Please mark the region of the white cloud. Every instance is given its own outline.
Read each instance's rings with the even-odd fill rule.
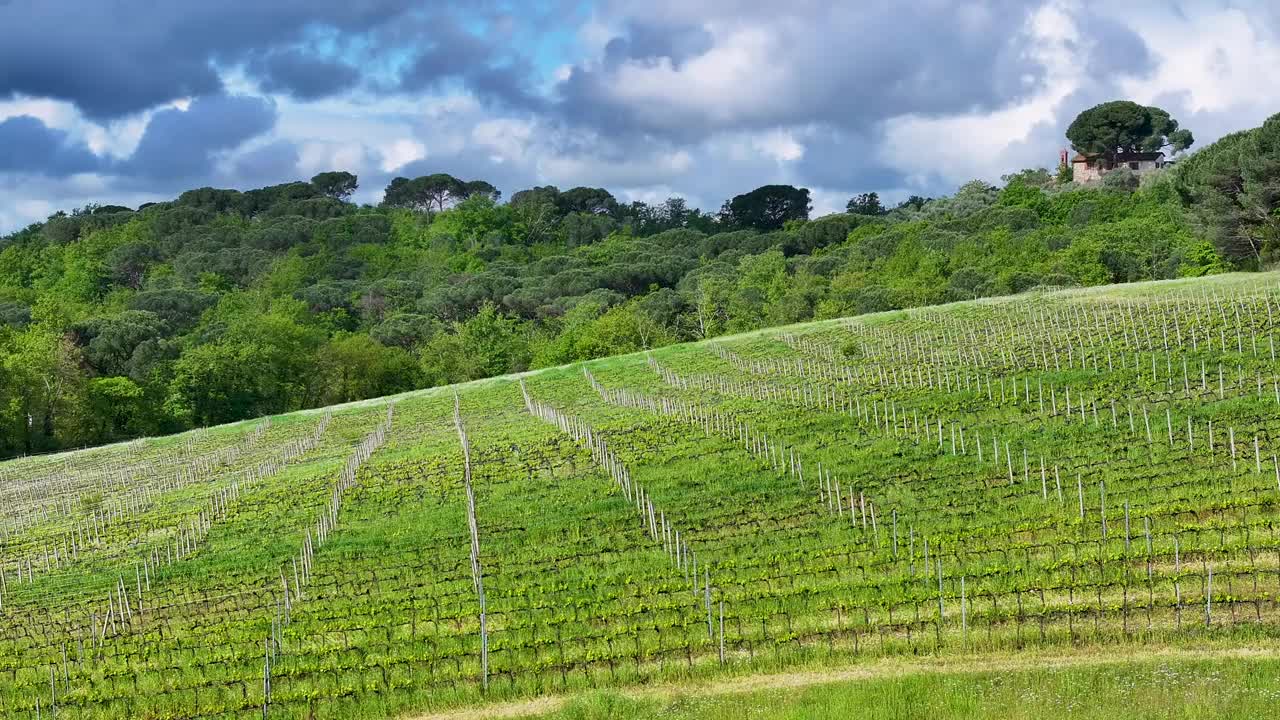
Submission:
[[[426,154],[426,148],[422,143],[410,138],[401,138],[380,146],[379,150],[382,158],[379,168],[385,172],[391,172],[411,162],[424,158]]]
[[[497,118],[477,123],[471,133],[471,139],[476,145],[491,150],[496,162],[516,161],[524,159],[534,131],[534,124],[531,120],[510,118]]]
[[[616,70],[610,89],[616,99],[638,112],[650,115],[650,121],[659,125],[669,124],[672,118],[686,118],[719,123],[730,123],[736,118],[756,113],[772,99],[780,99],[788,79],[787,68],[770,60],[776,55],[777,37],[764,27],[745,27],[713,32],[714,43],[711,49],[677,67],[668,57],[656,61],[628,61]]]
[[[850,196],[848,193],[818,188],[810,188],[810,194],[812,205],[811,217],[816,218],[835,213],[844,213]]]
[[[1127,95],[1139,102],[1153,103],[1163,96],[1179,96],[1186,109],[1193,113],[1229,113],[1240,124],[1256,125],[1280,107],[1280,72],[1280,43],[1274,31],[1236,6],[1202,11],[1192,14],[1158,13],[1142,24],[1141,31],[1158,60],[1158,68],[1152,78],[1125,80],[1123,87]]]
[[[47,126],[64,130],[70,130],[80,123],[80,114],[73,104],[63,101],[41,98],[33,98],[20,96],[9,100],[0,100],[0,120],[18,116],[30,116],[39,119]]]
[[[15,202],[11,211],[0,210],[0,223],[16,228],[44,219],[53,213],[56,209],[50,201],[37,199],[26,199]]]
[[[299,145],[298,170],[308,177],[317,173],[335,170],[344,170],[358,173],[364,169],[378,166],[368,149],[361,144],[352,142],[323,142],[309,141]]]
[[[82,142],[95,154],[123,159],[132,154],[155,110],[144,111],[106,124],[101,124],[88,120],[71,102],[42,98],[18,97],[0,102],[0,120],[18,116],[30,116],[38,119],[48,127],[64,131],[72,141]]]
[[[765,154],[780,163],[795,161],[804,156],[805,148],[796,139],[794,131],[776,129],[754,135],[749,141],[752,148],[757,152]]]
[[[911,114],[886,120],[879,158],[885,163],[904,172],[914,185],[925,186],[938,177],[952,187],[975,177],[995,181],[1002,175],[1026,164],[1052,166],[1056,160],[1057,146],[1032,149],[1036,156],[1014,157],[1019,142],[1025,140],[1040,124],[1053,122],[1063,102],[1087,80],[1077,60],[1081,47],[1088,49],[1089,40],[1081,35],[1072,17],[1061,2],[1045,6],[1031,16],[1022,31],[1034,38],[1026,60],[1040,64],[1046,69],[1045,79],[1036,93],[1025,100],[998,110],[933,117]]]

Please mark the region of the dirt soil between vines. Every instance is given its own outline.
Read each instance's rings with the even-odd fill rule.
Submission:
[[[924,658],[886,658],[859,664],[826,669],[812,668],[786,672],[746,675],[712,680],[614,688],[610,690],[631,698],[665,700],[685,696],[710,696],[740,694],[762,691],[801,688],[826,684],[934,673],[955,674],[1001,672],[1058,667],[1098,666],[1179,660],[1217,660],[1277,657],[1280,647],[1260,646],[1217,649],[1102,647],[1068,653],[1031,651],[1015,654],[965,655]],[[523,717],[554,712],[570,701],[576,695],[553,695],[482,706],[460,708],[432,713],[404,716],[401,720],[481,720]]]

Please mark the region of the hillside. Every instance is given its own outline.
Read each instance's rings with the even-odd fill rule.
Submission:
[[[514,192],[504,204],[491,184],[439,175],[393,180],[380,207],[358,206],[343,200],[359,180],[345,172],[244,192],[203,187],[143,208],[85,207],[0,239],[0,457],[28,455],[161,434],[780,325],[1015,293],[1038,287],[1089,286],[1264,268],[1275,259],[1279,117],[1254,131],[1235,134],[1141,180],[1120,170],[1101,185],[1081,186],[1033,168],[1008,175],[1001,187],[973,180],[947,198],[912,198],[886,209],[872,193],[853,198],[849,211],[810,220],[809,191],[788,186],[765,186],[732,198],[717,215],[690,209],[678,196],[658,204],[622,203],[603,189],[538,187]]]
[[[382,718],[636,684],[697,682],[797,667],[856,666],[924,654],[947,660],[998,654],[1005,664],[1102,647],[1121,654],[1159,648],[1274,648],[1280,608],[1277,324],[1280,274],[1264,273],[1047,292],[796,325],[346,405],[0,465],[0,717],[179,717]],[[1248,670],[1196,675],[1216,711],[1262,707],[1237,692]],[[912,685],[917,693],[964,690],[928,675]],[[842,708],[865,707],[854,689]]]

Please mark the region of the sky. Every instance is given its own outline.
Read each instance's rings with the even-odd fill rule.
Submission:
[[[842,2],[741,0],[468,0],[221,0],[217,3],[143,0],[0,0],[0,234],[89,203],[135,206],[204,186],[250,189],[343,169],[360,176],[359,202],[378,202],[389,180],[438,172],[494,183],[506,196],[537,184],[604,186],[621,199],[659,202],[674,194],[712,212],[727,198],[767,183],[789,183],[811,189],[815,215],[838,211],[854,193],[877,191],[887,200],[945,194],[975,177],[992,182],[1023,167],[1054,167],[1065,129],[1078,112],[1100,102],[1122,98],[1164,107],[1204,145],[1228,132],[1258,125],[1280,106],[1280,4],[1267,0],[935,0]]]

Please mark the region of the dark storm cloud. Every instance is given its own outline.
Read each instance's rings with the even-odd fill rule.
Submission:
[[[178,98],[218,93],[224,87],[216,68],[245,65],[250,76],[262,80],[268,90],[288,92],[306,100],[353,87],[356,71],[340,60],[306,51],[308,40],[318,33],[329,33],[366,50],[360,61],[372,68],[391,62],[433,36],[433,22],[456,3],[417,3],[410,0],[223,0],[213,3],[157,2],[150,0],[115,0],[111,2],[82,2],[78,0],[40,0],[36,2],[0,2],[0,99],[17,94],[70,101],[95,121],[116,118]],[[497,42],[459,48],[472,61],[465,69],[494,66],[486,53],[498,51]],[[438,57],[451,55],[451,43],[468,41],[465,32],[434,40]],[[400,38],[399,43],[359,42],[360,37],[376,33]],[[466,5],[478,18],[496,13],[483,2]],[[503,85],[479,75],[488,91],[500,93]],[[431,74],[426,66],[418,74]]]
[[[82,172],[91,172],[101,168],[104,162],[82,143],[71,141],[65,131],[47,127],[40,119],[29,116],[16,116],[0,122],[0,172],[11,172],[60,177]]]
[[[258,78],[264,91],[291,95],[302,100],[312,100],[322,98],[353,88],[360,80],[359,70],[346,63],[313,56],[296,49],[269,52],[249,62],[247,69],[251,75]]]
[[[178,180],[200,178],[212,172],[215,153],[233,149],[250,139],[268,131],[275,125],[277,111],[273,103],[265,98],[220,95],[194,99],[186,111],[175,109],[162,110],[153,115],[134,153],[122,168],[125,174],[155,180]]]

